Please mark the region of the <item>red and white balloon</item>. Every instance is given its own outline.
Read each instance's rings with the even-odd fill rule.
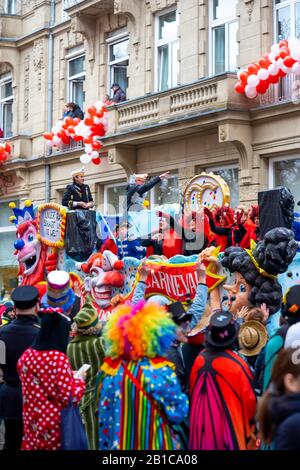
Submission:
[[[44,139],[52,146],[56,148],[61,148],[65,144],[69,145],[71,140],[84,142],[84,149],[85,153],[81,155],[80,159],[81,163],[86,164],[91,162],[98,166],[101,162],[99,152],[103,146],[99,139],[105,136],[108,129],[108,113],[103,101],[98,101],[88,108],[86,113],[86,117],[82,120],[78,118],[66,117],[62,120],[60,120],[52,127],[51,132],[45,132],[43,135]]]
[[[11,151],[11,145],[7,142],[3,143],[0,143],[0,164],[4,163],[10,157]]]
[[[238,71],[237,76],[239,80],[235,86],[235,90],[237,93],[244,94],[251,99],[256,98],[260,94],[265,94],[271,84],[276,84],[280,79],[293,72],[297,75],[300,75],[300,41],[296,39],[292,40],[283,40],[276,44],[272,45],[271,52],[260,58],[256,64],[250,64],[247,69]]]

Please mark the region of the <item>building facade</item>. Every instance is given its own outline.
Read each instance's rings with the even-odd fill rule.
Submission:
[[[270,50],[271,45],[281,39],[300,36],[300,1],[294,0],[7,0],[0,0],[0,125],[4,137],[13,145],[12,159],[0,168],[0,284],[10,287],[16,268],[12,253],[14,230],[7,221],[9,216],[8,201],[20,203],[29,198],[36,204],[46,201],[59,202],[65,187],[70,181],[70,173],[80,165],[81,147],[72,145],[51,153],[42,136],[62,116],[64,104],[69,101],[77,102],[83,110],[106,94],[111,94],[111,83],[118,82],[126,93],[127,101],[109,108],[109,131],[105,137],[101,165],[88,165],[86,181],[90,186],[97,206],[107,214],[123,194],[128,175],[133,172],[146,172],[154,175],[169,170],[172,176],[168,192],[159,187],[150,193],[150,203],[177,202],[186,181],[203,170],[215,172],[223,176],[230,186],[233,206],[242,203],[247,205],[257,200],[257,191],[286,184],[300,201],[300,165],[299,146],[300,138],[299,101],[297,77],[290,75],[259,99],[251,100],[235,93],[236,70],[256,61]]]

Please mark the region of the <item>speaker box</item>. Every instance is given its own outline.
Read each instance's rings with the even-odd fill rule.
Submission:
[[[289,229],[292,229],[294,206],[294,198],[289,189],[285,187],[281,187],[270,190],[258,192],[258,195],[260,230],[260,239],[264,237],[265,233],[274,228],[279,227],[285,227]]]

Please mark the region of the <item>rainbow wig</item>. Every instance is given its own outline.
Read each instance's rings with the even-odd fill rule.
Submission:
[[[119,306],[108,320],[104,328],[103,335],[106,348],[106,355],[112,358],[117,358],[121,357],[132,360],[137,360],[143,357],[152,358],[158,356],[164,356],[172,342],[176,339],[176,326],[167,312],[164,307],[143,301],[135,305],[123,305]]]

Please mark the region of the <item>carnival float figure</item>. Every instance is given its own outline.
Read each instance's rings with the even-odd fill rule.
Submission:
[[[17,238],[14,244],[16,257],[19,264],[19,284],[36,286],[41,294],[44,294],[46,290],[45,280],[48,273],[53,270],[57,269],[58,258],[57,253],[53,252],[46,243],[41,240],[39,233],[39,227],[38,218],[35,214],[33,205],[31,201],[27,200],[22,209],[16,207],[15,203],[10,203],[9,207],[13,210],[14,215],[10,217],[10,221],[16,225],[16,234]]]
[[[295,256],[298,246],[294,239],[294,233],[286,228],[280,227],[271,230],[265,234],[264,239],[257,243],[252,242],[250,249],[244,249],[240,247],[230,247],[225,250],[223,258],[221,262],[223,267],[227,269],[235,275],[235,283],[231,285],[223,285],[229,294],[229,308],[231,312],[235,314],[242,306],[255,306],[259,307],[265,303],[271,315],[275,313],[280,309],[282,298],[282,288],[277,278],[277,275],[285,272]]]
[[[98,311],[99,319],[103,321],[107,320],[115,305],[115,304],[112,300],[114,296],[113,288],[121,288],[124,284],[124,275],[121,271],[124,266],[122,261],[117,258],[118,257],[111,252],[106,250],[104,253],[96,253],[92,255],[86,263],[77,263],[76,268],[86,274],[84,281],[84,291],[91,294],[93,307]]]

